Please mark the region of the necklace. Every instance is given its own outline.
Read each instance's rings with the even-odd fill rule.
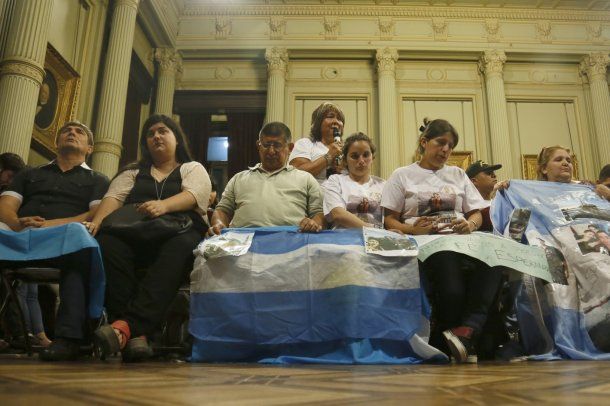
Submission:
[[[177,166],[167,175],[161,184],[161,188],[160,192],[159,192],[157,184],[160,183],[153,177],[155,187],[156,197],[157,195],[157,200],[161,200],[163,192],[164,187],[167,180],[178,166]],[[152,178],[152,174],[151,172],[151,176]]]

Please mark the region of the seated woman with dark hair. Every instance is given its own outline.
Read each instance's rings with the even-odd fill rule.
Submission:
[[[457,132],[449,122],[438,118],[430,122],[425,120],[425,126],[418,142],[418,151],[421,156],[420,161],[394,171],[383,188],[382,205],[385,211],[385,226],[389,229],[397,229],[407,234],[415,235],[445,233],[468,234],[478,229],[482,222],[480,210],[487,205],[464,171],[459,167],[445,165],[459,139]],[[483,263],[453,251],[443,251],[432,255],[423,263],[425,279],[429,280],[434,312],[437,324],[430,343],[441,348],[448,346],[454,358],[459,362],[476,362],[475,344],[488,315],[489,310],[500,284],[501,272],[487,267]],[[441,332],[447,344],[441,340]]]
[[[97,234],[104,219],[124,205],[135,204],[138,212],[149,218],[156,218],[167,213],[184,212],[192,221],[193,226],[185,232],[150,242],[144,234],[141,239],[105,232],[103,226],[97,238],[101,248],[107,278],[106,307],[112,324],[101,327],[95,333],[96,347],[103,357],[121,350],[125,361],[141,360],[152,355],[147,339],[159,326],[178,289],[192,269],[193,251],[207,230],[205,219],[211,188],[209,176],[201,164],[191,159],[183,132],[171,118],[163,115],[153,115],[144,122],[139,142],[143,157],[137,163],[129,165],[114,178],[93,220],[85,225],[93,235]],[[144,268],[145,272],[141,278],[137,271]]]
[[[376,227],[383,228],[383,218],[380,204],[384,180],[370,174],[376,148],[368,136],[360,132],[351,135],[346,139],[343,148],[343,158],[347,168],[347,173],[333,174],[322,186],[324,193],[324,214],[328,222],[332,223],[334,228]]]

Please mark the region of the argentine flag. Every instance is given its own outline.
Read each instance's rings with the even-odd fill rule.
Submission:
[[[550,270],[554,277],[554,283],[546,283],[525,274],[517,301],[517,309],[522,338],[528,352],[539,355],[534,359],[610,359],[610,259],[609,250],[610,202],[602,199],[587,185],[547,182],[511,180],[510,187],[495,196],[491,210],[492,220],[497,231],[502,232],[508,229],[511,212],[517,208],[531,209],[531,217],[525,234],[529,244],[541,246],[546,252]]]
[[[366,253],[361,229],[324,231],[317,234],[301,233],[291,227],[250,229],[230,229],[230,233],[246,234],[239,242],[239,238],[227,239],[224,253],[204,242],[195,250],[195,263],[191,278],[191,306],[190,331],[194,338],[192,361],[251,361],[275,363],[407,364],[431,360],[447,361],[446,356],[428,344],[430,310],[420,284],[417,258],[413,256],[390,257]]]

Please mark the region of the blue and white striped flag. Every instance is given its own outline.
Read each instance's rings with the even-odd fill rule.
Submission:
[[[235,257],[228,251],[238,252],[241,242],[236,238],[229,238],[232,248],[223,253],[205,241],[197,248],[194,270],[191,275],[191,313],[190,330],[194,338],[192,360],[197,361],[256,361],[272,363],[416,363],[431,359],[447,361],[445,355],[426,343],[429,332],[429,307],[420,284],[417,260],[414,256],[389,257],[365,253],[362,230],[346,230],[324,231],[317,234],[298,233],[295,228],[279,227],[262,229],[231,229],[231,233],[254,233],[247,253]]]
[[[512,210],[516,208],[526,208],[531,210],[531,218],[525,234],[530,245],[537,245],[545,250],[554,283],[545,284],[526,275],[517,301],[518,315],[523,339],[530,352],[540,354],[537,359],[610,359],[610,238],[610,203],[596,195],[590,186],[549,182],[519,181],[512,180],[507,190],[497,194],[492,204],[492,218],[495,228],[500,232],[507,230]]]

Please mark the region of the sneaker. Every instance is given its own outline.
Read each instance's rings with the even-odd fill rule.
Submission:
[[[454,359],[459,363],[477,363],[478,359],[472,343],[473,329],[465,326],[462,326],[446,330],[442,333],[445,339]]]

